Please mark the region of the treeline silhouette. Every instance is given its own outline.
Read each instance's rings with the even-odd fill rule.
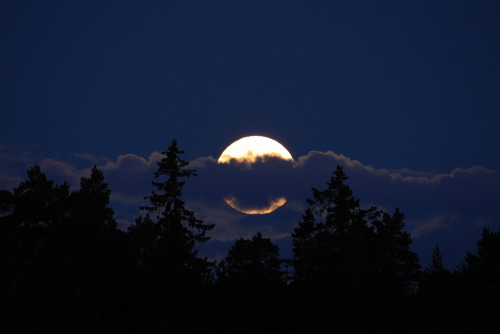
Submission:
[[[432,253],[432,266],[421,268],[417,254],[410,249],[411,237],[404,229],[406,220],[399,209],[390,214],[376,207],[363,209],[346,182],[347,176],[339,165],[323,190],[313,189],[305,211],[292,233],[293,255],[291,259],[280,258],[278,247],[259,232],[250,239],[238,239],[228,251],[227,257],[218,263],[200,257],[195,247],[208,240],[207,232],[215,227],[205,223],[186,208],[181,198],[185,179],[197,175],[181,157],[183,153],[174,140],[158,164],[148,205],[142,208],[144,213],[125,231],[118,229],[113,210],[109,205],[110,190],[101,171],[94,165],[90,177],[81,178],[80,189],[71,192],[68,184],[56,185],[36,165],[28,170],[28,178],[12,191],[0,191],[0,272],[1,332],[6,333],[83,333],[98,332],[167,333],[192,332],[333,333],[364,333],[495,332],[499,330],[500,272],[500,233],[485,228],[475,253],[466,253],[461,266],[451,271],[444,267],[438,245]]]

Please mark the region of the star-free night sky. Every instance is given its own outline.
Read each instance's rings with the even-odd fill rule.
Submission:
[[[199,176],[188,181],[184,190],[185,201],[203,220],[217,224],[203,250],[209,257],[222,258],[235,238],[252,236],[258,230],[281,246],[283,257],[291,254],[290,234],[303,212],[312,187],[323,189],[337,164],[343,165],[355,194],[363,206],[376,205],[390,212],[399,207],[406,215],[407,226],[424,266],[429,263],[432,249],[438,243],[450,269],[459,264],[466,251],[474,251],[483,226],[500,229],[499,201],[500,177],[500,2],[496,1],[147,1],[4,1],[0,2],[0,189],[11,189],[27,176],[25,170],[36,163],[56,182],[68,181],[74,188],[95,162],[103,172],[112,192],[112,206],[123,229],[138,216],[143,197],[149,194],[156,161],[174,138]],[[222,151],[235,140],[248,135],[265,135],[282,143],[295,158],[295,170],[285,184],[289,202],[270,215],[249,216],[230,209],[222,199],[227,180],[214,163]]]

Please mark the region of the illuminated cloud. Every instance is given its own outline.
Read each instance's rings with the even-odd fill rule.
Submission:
[[[330,160],[343,166],[347,170],[364,171],[373,175],[386,177],[393,180],[400,180],[405,182],[422,183],[437,183],[443,181],[444,179],[457,177],[463,174],[486,173],[495,173],[495,171],[481,166],[473,166],[465,169],[459,167],[454,169],[449,173],[435,173],[416,171],[409,169],[390,170],[382,168],[376,168],[372,166],[363,164],[359,160],[354,160],[341,154],[337,154],[331,151],[324,152],[316,151],[311,151],[306,155],[298,158],[296,164],[298,168],[316,164],[318,160]]]
[[[195,168],[193,169],[199,168],[203,168],[207,167],[208,164],[212,164],[212,165],[217,163],[217,159],[216,159],[211,156],[207,156],[209,157],[203,157],[197,158],[189,162],[188,168]]]
[[[398,206],[406,216],[406,230],[411,233],[413,240],[413,248],[420,254],[423,264],[429,263],[433,246],[439,244],[447,263],[459,264],[466,251],[474,251],[483,227],[487,226],[495,230],[500,229],[500,214],[497,209],[500,196],[497,189],[500,189],[500,174],[496,171],[482,166],[460,167],[454,168],[449,172],[439,173],[407,169],[391,170],[370,166],[340,154],[329,151],[325,152],[311,151],[306,155],[298,158],[296,163],[297,177],[301,182],[297,194],[305,194],[309,198],[312,193],[305,188],[315,187],[323,190],[336,165],[342,165],[348,177],[347,183],[352,187],[354,196],[360,199],[361,205],[365,207],[375,205],[392,213]],[[298,198],[293,199],[300,202]]]
[[[98,165],[99,168],[104,171],[123,170],[138,172],[149,170],[157,167],[156,163],[161,160],[162,156],[160,152],[154,151],[156,152],[151,153],[147,159],[131,153],[127,154],[119,155],[115,161],[109,159],[106,163],[102,165]]]

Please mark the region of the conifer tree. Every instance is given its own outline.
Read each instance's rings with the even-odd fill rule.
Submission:
[[[281,267],[284,261],[279,258],[279,248],[271,242],[271,238],[263,238],[259,231],[252,239],[245,239],[241,238],[228,250],[228,256],[219,265],[218,272],[219,280],[241,285],[242,289],[248,289],[249,286],[270,283],[280,284],[284,282],[283,277],[284,273]]]
[[[28,170],[28,176],[27,180],[22,182],[14,190],[12,195],[6,197],[10,198],[9,209],[10,213],[3,217],[5,227],[8,227],[13,243],[10,243],[15,254],[13,258],[19,259],[19,264],[30,267],[39,264],[39,260],[46,247],[50,229],[64,221],[68,213],[69,185],[66,183],[56,186],[52,180],[48,180],[45,174],[41,171],[40,166],[36,165]]]
[[[484,228],[482,232],[482,237],[477,243],[477,252],[475,253],[467,252],[464,263],[463,273],[476,290],[476,294],[480,295],[481,294],[492,296],[500,297],[500,231],[495,232],[488,228]]]
[[[38,165],[36,165],[27,170],[28,178],[20,183],[12,192],[5,190],[1,192],[0,237],[0,285],[5,288],[6,294],[2,296],[2,302],[7,302],[9,307],[1,309],[8,311],[8,318],[13,328],[21,325],[19,319],[23,318],[27,323],[34,322],[43,322],[45,308],[36,313],[31,310],[46,304],[47,288],[47,278],[51,276],[47,264],[47,249],[50,245],[51,235],[51,230],[65,220],[68,212],[69,185],[65,183],[59,186],[47,178]]]
[[[189,162],[181,159],[183,152],[177,146],[177,141],[173,140],[167,151],[162,152],[163,157],[158,163],[158,168],[154,175],[156,180],[152,182],[154,188],[151,195],[145,197],[151,204],[140,208],[150,214],[150,219],[155,219],[155,224],[157,225],[152,266],[159,270],[159,275],[167,282],[173,286],[180,286],[190,282],[194,284],[196,282],[201,283],[210,275],[211,265],[206,259],[199,258],[195,246],[208,240],[206,232],[213,228],[214,224],[206,224],[195,216],[194,212],[186,208],[185,204],[181,197],[185,179],[196,175],[196,171],[188,168]]]
[[[379,289],[383,289],[387,293],[402,295],[409,292],[414,292],[420,275],[420,267],[418,255],[409,248],[412,242],[410,234],[404,230],[405,224],[405,218],[403,213],[397,207],[395,211],[391,216],[389,213],[380,211],[381,219],[373,219],[372,224],[375,228],[374,268],[377,273]]]
[[[440,249],[438,245],[436,245],[433,250],[432,255],[432,261],[429,270],[433,272],[441,272],[445,270],[444,266],[443,265],[443,258]]]
[[[108,187],[108,185],[104,180],[104,174],[94,165],[91,171],[90,177],[82,177],[80,181],[80,189],[72,194],[73,206],[73,222],[79,224],[84,224],[87,229],[95,230],[110,229],[115,229],[117,224],[114,218],[114,211],[109,205],[111,191]]]
[[[339,165],[331,177],[325,190],[312,189],[313,197],[307,200],[308,206],[292,235],[294,256],[292,262],[294,269],[293,285],[299,299],[316,307],[302,310],[313,313],[318,318],[328,317],[332,314],[337,315],[338,324],[348,329],[363,332],[376,321],[382,326],[393,321],[389,319],[399,311],[393,308],[414,286],[419,270],[418,256],[410,250],[411,239],[409,234],[403,231],[404,225],[404,215],[397,209],[392,216],[375,207],[361,208],[359,200],[354,197],[351,188],[345,183],[347,176]],[[327,324],[318,322],[319,327]],[[368,318],[372,323],[368,325]]]
[[[255,332],[262,331],[262,324],[266,324],[265,332],[280,332],[284,330],[284,324],[280,313],[284,308],[286,296],[284,293],[285,289],[284,271],[282,269],[283,260],[279,258],[279,248],[269,238],[265,238],[259,232],[250,239],[239,238],[229,250],[227,257],[219,263],[217,272],[218,280],[215,286],[217,294],[218,310],[223,311],[225,315],[223,325],[220,329],[223,332],[231,332],[245,322],[245,332]]]
[[[327,185],[326,189],[321,191],[312,187],[313,198],[307,199],[308,206],[302,220],[294,230],[292,235],[295,255],[293,262],[295,269],[294,281],[314,285],[335,288],[341,283],[354,285],[353,289],[357,290],[361,288],[362,276],[367,271],[362,267],[369,264],[369,258],[372,254],[366,251],[372,241],[373,228],[368,226],[366,218],[374,209],[364,210],[360,208],[359,200],[353,197],[351,188],[345,182],[348,178],[339,165]]]
[[[324,190],[312,189],[313,197],[307,200],[308,206],[292,235],[294,257],[292,261],[295,270],[294,283],[309,289],[317,290],[350,300],[355,296],[365,298],[372,294],[393,295],[403,295],[411,289],[416,281],[419,270],[419,260],[417,254],[410,250],[411,237],[404,229],[404,215],[397,209],[392,216],[375,207],[361,208],[359,200],[354,197],[351,188],[345,183],[347,176],[339,165]]]
[[[69,312],[57,303],[56,297],[66,296],[69,300],[66,308],[78,310],[63,320],[68,321],[67,326],[75,326],[71,321],[78,322],[85,321],[88,326],[102,326],[103,322],[108,321],[113,322],[123,304],[118,302],[121,297],[123,287],[126,283],[127,278],[124,274],[127,268],[132,262],[132,258],[127,250],[126,234],[117,228],[117,224],[114,216],[114,210],[109,206],[111,191],[104,179],[104,174],[94,165],[89,176],[80,178],[80,188],[71,193],[68,204],[69,212],[67,219],[60,224],[54,225],[50,232],[50,243],[47,249],[47,267],[51,269],[51,280],[49,284],[54,300],[54,309],[58,312]]]

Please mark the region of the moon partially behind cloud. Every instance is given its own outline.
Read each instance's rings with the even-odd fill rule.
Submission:
[[[269,214],[286,203],[287,199],[280,191],[283,175],[293,167],[293,158],[287,149],[277,141],[263,136],[248,136],[235,141],[224,150],[218,160],[218,164],[226,165],[227,171],[226,185],[229,190],[224,199],[229,206],[238,211],[247,214]],[[250,176],[251,173],[260,175],[259,182],[249,182],[246,180],[256,180]],[[276,187],[269,187],[276,183]]]
[[[224,150],[218,160],[218,163],[230,163],[232,159],[250,164],[255,162],[259,157],[274,156],[285,160],[289,160],[293,162],[293,158],[287,149],[283,145],[276,141],[267,137],[261,136],[248,136],[235,141]]]

